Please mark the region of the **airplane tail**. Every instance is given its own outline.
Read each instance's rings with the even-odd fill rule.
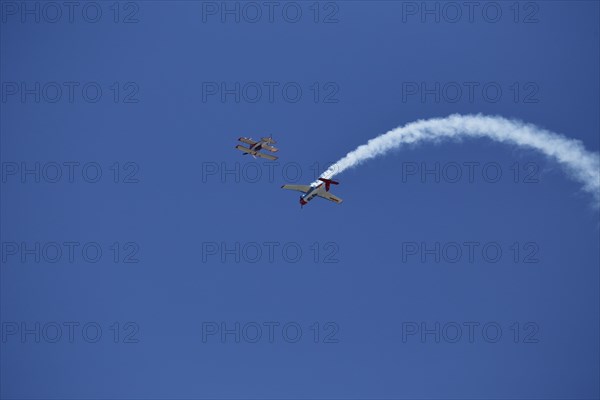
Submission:
[[[277,141],[273,140],[272,135],[269,137],[262,137],[261,140],[268,144],[276,144],[276,142]]]
[[[326,192],[330,190],[330,186],[331,184],[336,185],[340,184],[339,183],[339,182],[331,180],[332,179],[318,178],[321,181],[325,183]]]

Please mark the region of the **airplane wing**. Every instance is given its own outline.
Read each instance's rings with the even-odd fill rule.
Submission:
[[[321,194],[318,194],[318,196],[334,202],[339,204],[340,203],[344,201],[340,198],[328,192],[325,192]]]
[[[237,145],[235,148],[241,151],[245,151],[244,152],[252,154],[254,151],[248,148],[244,147],[240,145]]]
[[[277,152],[278,150],[277,148],[264,144],[262,145],[262,149],[269,150],[267,151],[273,152]]]
[[[277,160],[278,158],[278,157],[266,154],[260,153],[261,152],[256,152],[254,155],[258,157],[264,158],[270,160]]]
[[[251,146],[257,143],[257,142],[251,139],[243,137],[239,137],[241,138],[237,139],[241,142],[251,145]]]
[[[283,185],[282,188],[284,189],[298,191],[305,193],[309,191],[311,188],[311,186],[307,185]]]

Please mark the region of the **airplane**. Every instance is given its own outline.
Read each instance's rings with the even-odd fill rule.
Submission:
[[[236,150],[237,149],[244,152],[244,155],[251,154],[254,158],[259,157],[264,158],[270,160],[278,160],[278,157],[271,155],[258,152],[262,149],[272,152],[277,152],[278,149],[269,145],[277,143],[270,137],[263,137],[260,141],[256,141],[250,138],[240,137],[238,140],[249,145],[249,148],[239,145],[236,146]]]
[[[337,185],[340,183],[329,179],[318,178],[318,180],[308,185],[283,185],[281,188],[298,191],[305,193],[300,198],[299,203],[300,201],[301,208],[314,198],[318,196],[337,203],[342,203],[342,199],[330,193],[329,194],[330,185]]]

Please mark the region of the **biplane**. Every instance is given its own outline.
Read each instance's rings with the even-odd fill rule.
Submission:
[[[259,157],[270,160],[277,160],[278,157],[269,154],[261,153],[260,150],[266,150],[270,152],[276,152],[279,150],[271,145],[277,143],[270,137],[264,137],[257,141],[250,138],[241,137],[237,139],[243,143],[249,145],[249,147],[245,147],[241,145],[237,145],[236,148],[237,149],[244,152],[244,155],[251,154],[254,158]]]

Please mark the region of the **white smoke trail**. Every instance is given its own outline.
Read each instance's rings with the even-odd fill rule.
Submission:
[[[600,154],[587,151],[580,141],[563,136],[517,120],[510,120],[499,116],[469,115],[454,114],[447,117],[416,121],[395,129],[369,140],[366,144],[359,146],[335,163],[320,176],[327,179],[348,169],[359,165],[365,161],[384,154],[393,149],[399,148],[403,145],[429,141],[439,141],[444,139],[481,138],[487,138],[500,142],[537,150],[561,164],[572,178],[581,183],[585,191],[592,194],[596,202],[596,207],[600,207]]]

